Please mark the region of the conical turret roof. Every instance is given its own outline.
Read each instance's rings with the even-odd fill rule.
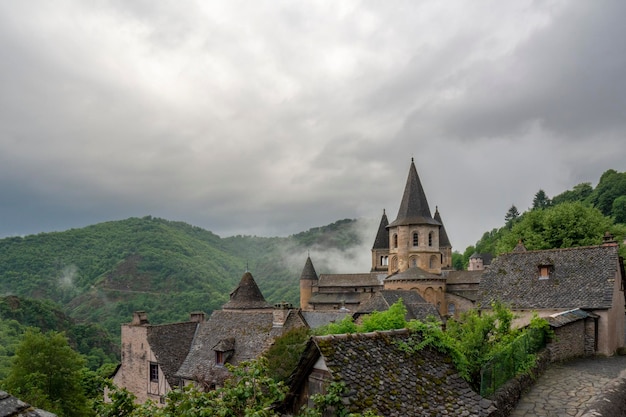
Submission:
[[[372,249],[389,249],[389,232],[387,231],[387,227],[389,223],[385,212],[383,209],[383,213],[375,239]]]
[[[415,224],[420,224],[441,225],[441,223],[433,219],[429,208],[425,193],[421,184],[414,162],[412,158],[408,177],[397,218],[387,227]]]
[[[251,273],[246,271],[242,277],[238,286],[230,295],[230,299],[222,308],[226,310],[231,309],[241,310],[248,309],[258,309],[273,308],[270,304],[266,302]]]
[[[301,274],[300,280],[311,280],[318,281],[318,276],[315,270],[312,262],[310,256],[308,256],[305,265]]]
[[[452,247],[439,212],[437,206],[434,217],[434,220],[438,221],[441,225],[439,232],[439,246],[442,247]]]

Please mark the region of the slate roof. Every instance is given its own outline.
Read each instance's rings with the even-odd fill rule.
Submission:
[[[151,349],[155,355],[159,366],[163,372],[171,388],[178,386],[178,380],[175,376],[176,373],[188,354],[192,341],[199,323],[195,322],[184,322],[169,324],[148,326],[147,333],[147,339]]]
[[[441,223],[434,219],[432,217],[428,204],[425,193],[416,170],[414,162],[412,158],[408,176],[397,217],[388,227],[413,224],[428,224],[441,226]]]
[[[56,414],[51,413],[40,409],[35,408],[4,391],[0,390],[0,417],[56,417]]]
[[[483,306],[487,305],[493,300],[500,300],[517,309],[561,309],[565,310],[578,308],[589,309],[609,309],[612,305],[614,282],[620,263],[617,246],[594,246],[547,250],[514,252],[501,255],[492,262],[490,267],[483,272],[479,288],[478,300]],[[539,279],[539,266],[548,266],[553,270],[547,279]]]
[[[435,212],[434,216],[434,220],[438,221],[441,225],[439,232],[439,246],[442,247],[452,247],[448,236],[442,221],[440,214],[437,206]]]
[[[273,310],[218,310],[213,312],[206,322],[200,323],[188,354],[177,373],[178,376],[188,380],[198,380],[221,384],[228,374],[223,366],[215,365],[215,348],[221,349],[226,346],[233,347],[234,351],[229,362],[235,365],[243,361],[250,360],[256,358],[268,348],[276,337],[282,333],[283,328],[273,328]]]
[[[387,227],[389,223],[388,219],[384,210],[383,209],[383,213],[374,242],[372,249],[389,249],[389,233]]]
[[[375,286],[383,286],[382,280],[378,277],[382,274],[375,272],[370,272],[368,273],[336,274],[323,274],[319,275],[318,287],[333,287],[340,286],[344,287]]]
[[[290,392],[286,401],[294,400],[318,359],[322,357],[334,381],[346,383],[347,393],[344,402],[348,407],[350,412],[363,412],[368,409],[385,416],[417,416],[448,415],[487,416],[495,410],[492,402],[483,398],[472,390],[467,382],[460,377],[452,365],[450,358],[428,347],[410,354],[401,349],[399,343],[415,341],[419,343],[421,339],[418,333],[411,333],[407,330],[390,331],[360,334],[336,335],[312,337],[309,341],[296,371],[290,379]]]
[[[238,286],[230,295],[230,299],[227,303],[223,305],[222,309],[270,309],[274,308],[270,304],[266,302],[262,294],[253,278],[251,273],[246,271],[243,275]]]
[[[469,271],[464,270],[460,271],[454,270],[456,271],[448,271],[446,277],[446,283],[449,285],[475,284],[479,284],[481,280],[481,277],[485,270]]]
[[[429,303],[415,291],[405,290],[382,290],[369,299],[361,304],[355,314],[357,316],[371,313],[375,311],[387,311],[391,305],[395,303],[401,298],[403,303],[407,309],[407,313],[405,317],[407,321],[415,319],[424,320],[429,316],[433,316],[439,319],[441,318],[438,311],[433,305]]]
[[[300,313],[304,320],[306,324],[309,328],[314,329],[334,322],[338,322],[344,319],[346,316],[352,313],[348,311],[332,310],[317,310],[315,311],[301,311]]]
[[[318,276],[316,272],[312,262],[310,256],[308,256],[304,267],[300,277],[300,280],[309,280],[316,281],[318,280]]]
[[[424,280],[445,280],[445,276],[434,274],[415,266],[411,267],[404,271],[393,275],[388,276],[385,280],[386,282],[411,280],[415,281]]]
[[[574,309],[554,314],[547,317],[546,318],[550,325],[555,328],[561,327],[574,322],[588,318],[597,318],[597,315],[580,309]]]

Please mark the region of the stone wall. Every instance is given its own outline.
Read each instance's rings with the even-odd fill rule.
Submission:
[[[586,332],[585,323],[582,319],[555,329],[553,340],[547,347],[551,355],[551,360],[555,362],[569,359],[577,357],[586,356]]]

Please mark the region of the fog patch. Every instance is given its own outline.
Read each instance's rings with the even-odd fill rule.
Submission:
[[[281,248],[282,258],[290,270],[301,272],[309,255],[317,274],[336,273],[362,273],[369,272],[371,268],[371,251],[376,235],[380,219],[366,218],[359,218],[349,226],[349,230],[357,235],[359,243],[343,249],[328,247],[317,244],[307,247],[299,246],[292,242]]]
[[[58,284],[61,289],[66,290],[71,289],[75,289],[75,281],[78,274],[78,267],[74,264],[67,266],[62,269],[58,279]]]

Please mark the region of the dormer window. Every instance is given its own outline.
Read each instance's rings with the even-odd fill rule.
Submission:
[[[224,365],[225,362],[224,357],[224,352],[220,351],[215,351],[215,361],[216,365]]]
[[[541,264],[543,265],[539,265],[539,280],[545,280],[549,279],[552,275],[554,270],[554,266],[549,264]]]

